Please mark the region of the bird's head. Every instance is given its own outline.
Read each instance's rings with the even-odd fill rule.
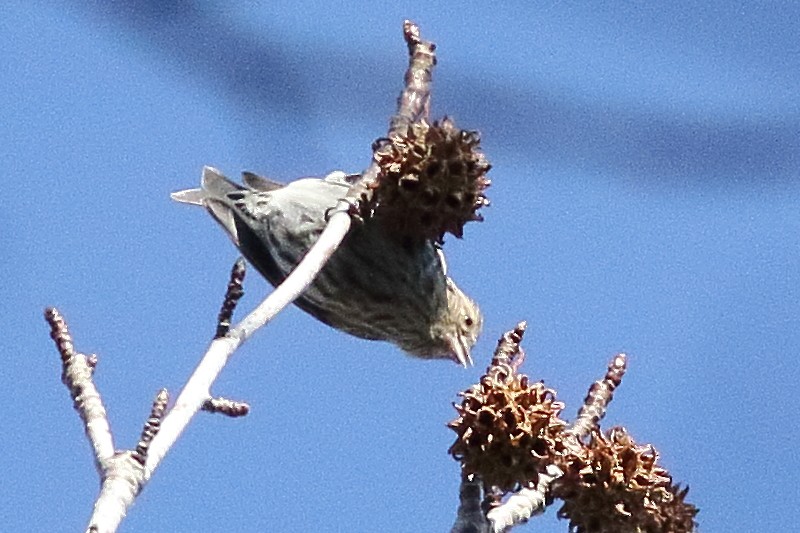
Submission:
[[[447,278],[447,306],[431,329],[433,344],[436,348],[433,353],[423,355],[423,357],[439,358],[448,358],[466,368],[473,365],[471,351],[482,329],[483,321],[482,315],[477,304],[459,289],[452,280]]]

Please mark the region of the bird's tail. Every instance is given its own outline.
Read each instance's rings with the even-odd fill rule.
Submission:
[[[191,189],[175,192],[171,194],[171,198],[177,202],[195,205],[207,205],[207,201],[214,200],[221,201],[225,201],[227,193],[236,192],[244,188],[231,181],[213,167],[205,166],[203,170],[200,189]]]
[[[184,203],[194,205],[203,205],[203,201],[205,197],[205,192],[201,189],[188,189],[171,193],[170,197],[174,200],[180,203]]]
[[[245,188],[231,181],[214,168],[204,166],[201,182],[201,188],[185,190],[172,193],[171,198],[177,202],[204,206],[223,227],[237,246],[240,242],[235,217],[235,208],[229,195]]]

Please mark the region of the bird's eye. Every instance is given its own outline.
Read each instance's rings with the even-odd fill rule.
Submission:
[[[465,316],[464,318],[464,322],[465,326],[470,327],[472,326],[474,322],[472,318],[468,316]]]

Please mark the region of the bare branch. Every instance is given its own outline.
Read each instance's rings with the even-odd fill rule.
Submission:
[[[68,388],[75,408],[82,420],[86,435],[93,449],[96,467],[99,473],[103,472],[107,463],[114,455],[114,445],[106,411],[99,392],[93,381],[93,372],[98,360],[95,355],[88,356],[75,350],[73,340],[63,317],[56,308],[46,308],[45,317],[51,329],[50,337],[54,340],[62,362],[62,381]]]
[[[603,378],[593,383],[575,419],[565,433],[574,435],[578,440],[588,436],[591,432],[599,429],[599,422],[605,415],[608,405],[613,398],[613,393],[620,384],[626,370],[626,363],[627,357],[623,352],[613,358],[609,364],[607,372]]]
[[[405,87],[399,96],[397,104],[398,110],[391,120],[389,130],[389,137],[404,133],[409,125],[421,119],[429,120],[432,72],[436,63],[435,48],[434,44],[421,38],[419,27],[412,21],[406,20],[403,27],[404,35],[409,51],[409,66],[405,75]]]
[[[514,526],[526,523],[531,517],[544,512],[547,505],[547,494],[553,481],[562,475],[562,471],[555,465],[548,465],[545,472],[539,473],[536,488],[524,488],[511,495],[506,502],[490,510],[487,514],[492,533],[503,533],[508,531]]]
[[[409,63],[405,76],[405,85],[398,98],[396,114],[390,119],[387,138],[379,139],[373,143],[372,149],[375,154],[395,136],[405,133],[411,123],[422,118],[427,119],[429,114],[432,72],[433,68],[436,64],[435,47],[433,43],[421,39],[419,28],[413,21],[406,20],[403,25],[404,37],[408,46],[409,54]],[[351,201],[360,200],[368,200],[371,195],[370,186],[375,183],[380,170],[377,159],[373,159],[362,175],[360,180],[350,189],[347,196]]]
[[[244,402],[236,401],[220,397],[215,398],[209,398],[202,404],[202,410],[211,413],[218,413],[233,418],[244,416],[248,414],[250,410],[250,405]]]
[[[217,328],[215,338],[223,337],[227,334],[230,328],[232,316],[238,302],[245,293],[242,288],[246,273],[246,264],[243,258],[239,257],[232,268],[229,281],[222,306],[218,315]]]
[[[87,530],[99,533],[111,533],[116,531],[130,506],[143,487],[143,467],[130,451],[124,451],[117,454],[108,461],[104,474],[100,493],[94,505],[93,511]]]
[[[487,371],[487,374],[493,374],[504,373],[505,377],[510,374],[509,370],[516,373],[524,359],[524,351],[521,346],[522,339],[527,328],[527,323],[523,320],[516,325],[514,329],[503,334],[494,353],[490,367]]]
[[[143,466],[145,463],[150,443],[160,429],[161,423],[165,415],[169,396],[166,389],[161,389],[154,400],[151,410],[150,416],[146,422],[139,441],[133,454],[133,458]]]

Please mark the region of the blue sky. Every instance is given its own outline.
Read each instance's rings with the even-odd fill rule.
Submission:
[[[184,2],[165,8],[158,2],[44,2],[34,5],[11,1],[0,7],[3,40],[1,89],[0,161],[7,175],[0,218],[4,283],[0,345],[7,364],[3,478],[4,530],[77,531],[85,526],[98,485],[87,443],[60,378],[59,362],[41,315],[45,305],[57,305],[65,314],[80,349],[100,355],[97,377],[120,448],[133,446],[156,390],[177,392],[207,345],[235,251],[207,214],[171,203],[169,192],[198,184],[202,165],[214,165],[233,177],[246,168],[282,180],[366,167],[372,140],[384,134],[407,63],[400,23],[412,17],[439,47],[439,65],[434,74],[434,117],[449,113],[461,127],[481,130],[493,180],[485,223],[467,226],[465,240],[447,240],[450,272],[482,306],[486,319],[473,370],[406,358],[395,347],[346,337],[290,308],[245,345],[219,379],[213,392],[250,401],[253,413],[241,421],[200,415],[162,465],[123,525],[123,531],[447,531],[457,505],[458,465],[445,454],[454,436],[444,425],[455,415],[450,402],[480,375],[500,334],[522,319],[528,320],[526,373],[557,389],[570,418],[614,352],[630,353],[629,372],[612,405],[606,425],[625,424],[639,441],[655,444],[676,480],[689,484],[703,531],[783,531],[797,519],[790,505],[800,469],[790,450],[800,436],[792,418],[800,366],[800,203],[800,8],[790,3],[701,2],[662,6],[627,3],[601,7],[562,2],[466,3],[459,9],[416,2],[382,4],[264,3]],[[252,271],[240,312],[254,307],[268,288]],[[551,512],[535,521],[539,531],[567,531]]]

